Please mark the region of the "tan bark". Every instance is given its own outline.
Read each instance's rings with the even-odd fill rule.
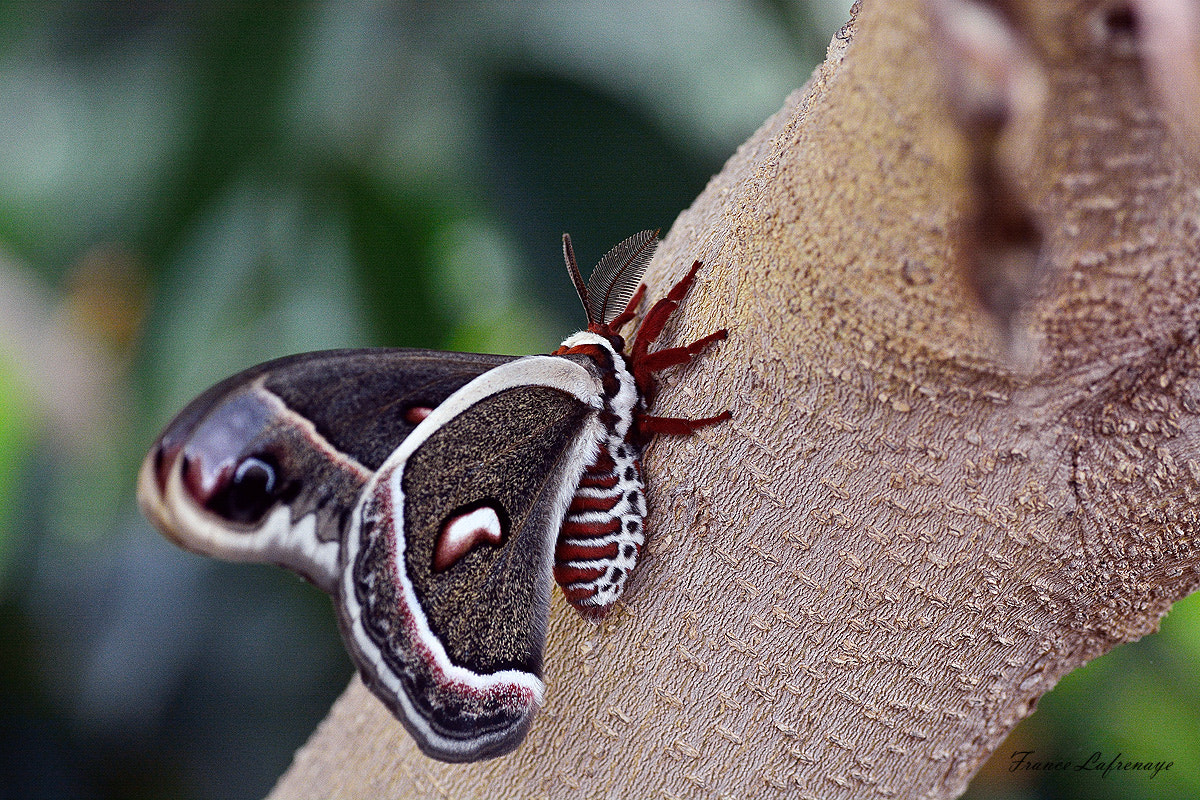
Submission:
[[[355,797],[738,797],[953,797],[1013,726],[1064,673],[1116,645],[1152,631],[1171,602],[1196,589],[1200,361],[1195,322],[1198,200],[1194,175],[1155,109],[1126,17],[1097,2],[998,3],[1017,47],[991,51],[995,38],[940,28],[937,41],[917,0],[868,3],[811,81],[739,151],[673,228],[649,277],[659,290],[700,257],[707,265],[665,340],[678,343],[727,325],[730,340],[668,378],[657,411],[701,416],[730,407],[735,421],[684,439],[659,439],[648,452],[652,546],[621,608],[598,627],[581,620],[555,597],[547,653],[548,702],[524,744],[511,756],[472,765],[444,765],[425,758],[378,702],[355,681],[279,783],[272,798]],[[1037,235],[1005,240],[989,212],[996,196],[984,175],[999,176]],[[1003,279],[1011,251],[1034,282],[1011,281],[1015,302],[994,302],[971,282],[990,269]],[[995,97],[1003,112],[991,126],[975,126],[977,97]],[[984,92],[940,81],[978,67]]]

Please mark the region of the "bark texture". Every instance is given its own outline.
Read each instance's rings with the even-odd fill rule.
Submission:
[[[1200,493],[1200,343],[1196,322],[1200,201],[1191,158],[1162,117],[1137,45],[1142,32],[1127,7],[1095,2],[868,2],[836,40],[825,65],[734,157],[674,226],[649,274],[652,298],[699,257],[706,264],[664,346],[728,326],[730,339],[667,379],[656,412],[697,417],[732,408],[734,421],[684,439],[659,439],[647,454],[652,545],[621,607],[599,626],[581,620],[556,595],[546,656],[548,700],[525,743],[511,756],[472,765],[446,765],[425,759],[379,703],[356,680],[281,780],[271,797],[633,798],[953,798],[1008,732],[1064,673],[1118,644],[1151,633],[1170,604],[1200,585],[1195,534]],[[954,25],[982,9],[983,29]]]

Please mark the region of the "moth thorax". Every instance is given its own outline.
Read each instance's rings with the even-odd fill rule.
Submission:
[[[586,355],[595,361],[605,375],[604,403],[606,412],[610,415],[606,425],[612,434],[623,440],[627,437],[632,424],[634,411],[640,401],[635,380],[628,368],[624,354],[608,337],[591,331],[580,331],[565,339],[556,354]]]

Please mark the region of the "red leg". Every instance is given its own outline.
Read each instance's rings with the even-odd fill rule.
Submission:
[[[659,371],[668,367],[688,362],[697,354],[711,343],[726,339],[728,330],[720,329],[686,346],[665,349],[649,353],[640,360],[639,366],[648,372]]]
[[[695,261],[690,270],[670,291],[666,297],[656,302],[644,318],[637,334],[636,343],[644,353],[650,344],[657,340],[670,317],[694,280],[696,273],[701,265],[701,261]]]
[[[668,367],[689,362],[706,347],[727,337],[727,330],[721,329],[685,346],[669,348],[650,353],[649,346],[656,341],[689,289],[701,265],[697,259],[686,275],[672,287],[667,296],[657,301],[644,316],[637,331],[627,358],[629,366],[642,397],[644,408],[652,404],[657,391],[654,373]],[[637,436],[642,439],[655,435],[688,435],[700,428],[720,423],[733,417],[728,410],[718,415],[699,419],[659,417],[641,413],[636,415],[634,425]],[[645,286],[641,285],[626,308],[608,327],[612,334],[634,316],[634,310],[643,297]]]
[[[697,259],[685,277],[680,280],[670,291],[667,296],[667,299],[677,302],[681,301],[694,280],[696,273],[703,263]]]
[[[700,428],[710,426],[731,419],[732,415],[730,411],[726,411],[718,415],[712,417],[697,419],[690,419],[663,417],[645,415],[638,417],[637,422],[638,430],[644,435],[688,435]]]
[[[678,347],[657,351],[647,355],[638,362],[637,366],[640,371],[646,373],[653,373],[680,364],[686,363],[692,360],[692,355],[688,352],[686,347]]]
[[[650,344],[657,340],[667,322],[678,306],[678,302],[663,298],[656,302],[645,316],[637,332],[635,342],[635,349],[640,350],[643,354],[647,351]]]
[[[712,343],[727,338],[727,332],[724,328],[710,334],[686,346],[666,349],[647,354],[643,351],[637,352],[631,360],[631,368],[635,381],[647,403],[652,402],[657,392],[653,373],[671,366],[688,362],[703,349]]]

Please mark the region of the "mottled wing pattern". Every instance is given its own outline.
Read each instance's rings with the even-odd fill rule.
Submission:
[[[596,454],[601,402],[598,374],[588,360],[535,356],[509,363],[480,377],[443,402],[383,465],[369,486],[346,541],[347,568],[338,602],[347,641],[355,651],[366,682],[393,710],[428,754],[449,761],[474,760],[507,753],[520,742],[542,698],[541,668],[555,540],[583,470]]]
[[[227,559],[276,563],[294,570],[328,591],[336,583],[341,536],[364,486],[375,470],[429,412],[459,388],[490,369],[514,360],[510,357],[396,349],[323,351],[270,361],[224,380],[195,399],[167,426],[145,460],[139,479],[139,500],[147,516],[173,541],[195,552]]]

